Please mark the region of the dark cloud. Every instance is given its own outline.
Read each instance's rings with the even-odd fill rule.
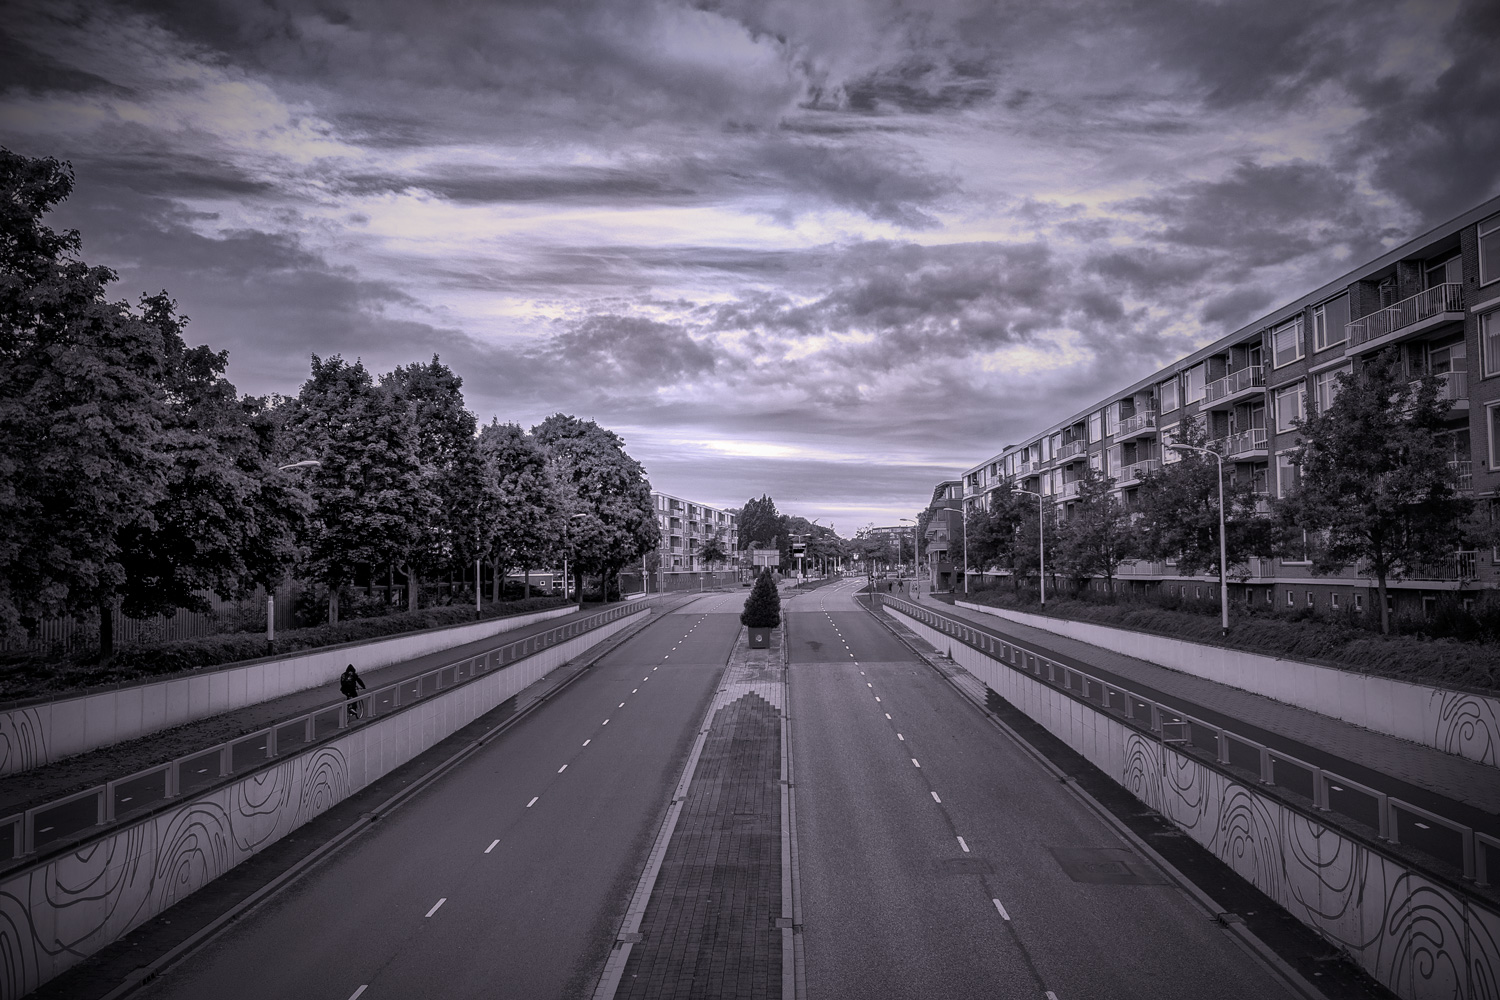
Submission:
[[[639,317],[595,314],[554,337],[546,349],[547,357],[562,368],[582,387],[612,386],[630,392],[647,391],[685,379],[697,379],[715,374],[722,355],[707,344],[695,340],[679,327]]]

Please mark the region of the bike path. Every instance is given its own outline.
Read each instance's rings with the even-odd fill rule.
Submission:
[[[223,713],[0,778],[0,816],[8,816],[159,764],[264,729],[278,722],[344,702],[335,682]],[[468,643],[362,673],[368,691],[538,635],[601,612],[605,606],[590,606],[579,612],[534,623]],[[665,595],[638,601],[641,606],[668,611],[700,595]]]

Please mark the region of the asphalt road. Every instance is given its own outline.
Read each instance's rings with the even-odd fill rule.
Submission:
[[[1140,998],[1272,998],[1290,995],[1186,894],[1174,886],[1096,816],[850,598],[860,581],[849,581],[787,601],[791,723],[807,985],[810,998],[1049,997],[1065,1000]]]
[[[346,998],[583,997],[592,991],[688,750],[738,633],[743,594],[710,595],[658,620],[610,654],[575,683],[351,844],[342,856],[318,868],[150,987],[143,995],[155,998],[250,997]]]

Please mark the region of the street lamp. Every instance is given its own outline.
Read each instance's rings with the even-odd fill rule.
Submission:
[[[1227,590],[1227,550],[1225,524],[1223,457],[1216,451],[1203,447],[1181,444],[1168,444],[1168,449],[1198,452],[1212,456],[1216,460],[1218,471],[1219,515],[1220,583],[1221,623],[1221,635],[1227,635],[1229,624]]]
[[[1037,497],[1039,502],[1039,582],[1041,607],[1045,609],[1045,557],[1044,534],[1044,497],[1039,493],[1019,488],[1013,488],[1014,492],[1022,493]]]
[[[917,545],[916,532],[916,522],[910,518],[903,517],[898,519],[912,524],[913,540],[913,573],[915,578],[916,572]],[[904,573],[904,562],[901,558],[901,549],[900,544],[902,537],[898,531],[898,571],[898,575]]]

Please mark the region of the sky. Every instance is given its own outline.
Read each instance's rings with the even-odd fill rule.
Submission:
[[[833,524],[841,534],[915,515],[941,480],[1500,192],[1500,3],[1288,0],[826,0],[427,2],[404,0],[196,0],[130,3],[10,0],[0,27],[0,146],[72,162],[76,191],[49,221],[82,231],[85,260],[116,269],[120,299],[167,289],[191,320],[187,339],[230,351],[229,376],[243,393],[296,393],[314,355],[359,358],[377,373],[437,355],[458,373],[477,417],[532,425],[554,411],[594,419],[620,434],[658,490],[724,507],[768,493],[782,510]]]

